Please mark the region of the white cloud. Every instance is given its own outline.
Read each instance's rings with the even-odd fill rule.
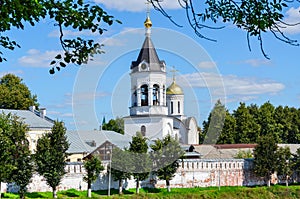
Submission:
[[[286,33],[292,34],[296,34],[300,33],[300,6],[297,8],[291,7],[286,13],[285,19],[284,22],[288,24],[296,24],[298,25],[287,26],[283,24],[280,25],[284,27],[283,29],[282,27],[282,31]]]
[[[111,9],[119,10],[120,11],[124,11],[137,12],[146,11],[146,7],[147,7],[145,4],[146,1],[140,0],[93,0],[97,3],[103,4],[106,8]],[[161,2],[161,4],[164,9],[177,9],[181,8],[177,0],[165,0]]]
[[[125,46],[126,42],[119,39],[118,39],[111,37],[112,38],[107,38],[103,40],[104,47],[105,46]]]
[[[201,61],[198,65],[198,67],[203,69],[216,68],[216,62],[210,61],[203,61],[202,63]]]
[[[271,61],[267,59],[248,59],[250,60],[246,60],[241,63],[243,63],[248,64],[252,66],[256,67],[264,65],[271,65]]]
[[[22,57],[18,59],[18,61],[21,65],[31,67],[49,67],[50,62],[52,61],[57,54],[62,53],[59,51],[50,51],[40,52],[39,50],[35,49],[31,49],[27,51],[27,55],[23,56]]]
[[[227,98],[233,98],[237,100],[248,100],[256,98],[260,95],[267,94],[271,95],[276,94],[283,90],[285,88],[284,84],[277,82],[269,80],[260,79],[252,78],[244,78],[233,75],[219,76],[221,75],[214,73],[210,73],[202,72],[198,73],[186,74],[178,77],[177,80],[179,84],[185,87],[207,88],[211,90],[213,95],[218,96],[222,95],[225,89],[225,94]]]

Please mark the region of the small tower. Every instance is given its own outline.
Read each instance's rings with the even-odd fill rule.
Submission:
[[[149,12],[148,11],[146,19],[144,23],[145,29],[145,39],[136,61],[133,61],[130,68],[131,70],[130,77],[131,75],[131,101],[130,114],[131,116],[138,115],[167,115],[166,98],[165,88],[166,82],[166,67],[165,62],[159,59],[157,53],[151,40],[151,31],[152,23],[149,16]]]
[[[184,114],[184,94],[180,86],[176,84],[175,78],[175,74],[177,71],[173,68],[174,69],[170,71],[173,72],[173,81],[166,91],[167,104],[168,110],[168,115],[177,117],[178,119],[182,119],[182,117]]]

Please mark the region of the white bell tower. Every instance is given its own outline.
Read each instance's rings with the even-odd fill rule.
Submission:
[[[131,75],[131,99],[130,116],[141,115],[167,115],[168,113],[166,102],[166,67],[165,62],[159,59],[157,53],[151,40],[151,29],[152,23],[149,16],[149,11],[147,17],[144,23],[145,29],[145,39],[136,61],[133,61],[130,68],[131,70],[130,77]]]

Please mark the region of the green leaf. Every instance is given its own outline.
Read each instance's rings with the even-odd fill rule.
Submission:
[[[61,54],[59,54],[54,58],[57,59],[61,59],[62,58]]]
[[[66,64],[64,62],[60,62],[60,66],[62,67],[66,67]]]
[[[51,68],[49,71],[50,74],[54,74],[55,72],[54,68]]]

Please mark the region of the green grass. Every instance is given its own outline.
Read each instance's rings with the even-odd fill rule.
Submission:
[[[135,189],[125,190],[123,195],[118,195],[118,191],[113,189],[111,191],[111,196],[109,197],[107,195],[107,190],[100,191],[96,191],[92,192],[92,198],[109,198],[117,199],[121,198],[146,199],[169,199],[173,198],[180,199],[225,199],[266,199],[293,199],[300,198],[300,186],[295,185],[287,187],[278,185],[269,188],[264,186],[258,187],[221,187],[220,192],[218,187],[198,188],[172,188],[170,193],[167,192],[166,189],[150,189],[148,188],[140,189],[140,195],[135,194]],[[72,198],[77,199],[86,198],[87,192],[85,191],[78,191],[74,189],[72,189],[65,191],[58,191],[58,198]],[[32,193],[27,193],[25,197],[29,199],[46,198],[52,198],[52,192],[34,192]],[[19,198],[18,194],[5,193],[1,196],[4,198]]]

